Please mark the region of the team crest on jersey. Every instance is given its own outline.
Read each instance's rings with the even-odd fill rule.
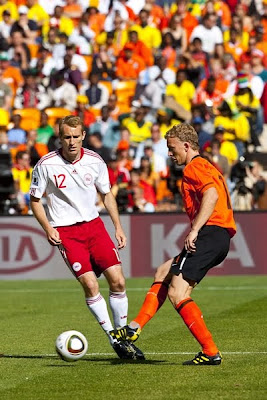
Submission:
[[[93,178],[91,174],[87,173],[86,175],[85,173],[84,180],[85,184],[88,186],[92,184],[93,180]]]
[[[82,266],[79,262],[75,262],[72,266],[73,270],[76,272],[80,271],[82,267]]]

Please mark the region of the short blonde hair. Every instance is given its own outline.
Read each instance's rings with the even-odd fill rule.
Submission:
[[[81,118],[76,116],[70,115],[68,115],[60,120],[59,125],[59,134],[61,137],[64,133],[64,125],[66,125],[70,127],[74,127],[75,128],[80,125],[83,132],[84,128],[83,130],[83,124]]]
[[[181,124],[173,126],[165,135],[165,139],[173,137],[177,137],[181,142],[188,142],[193,150],[199,150],[198,135],[193,126],[187,123],[181,123]]]

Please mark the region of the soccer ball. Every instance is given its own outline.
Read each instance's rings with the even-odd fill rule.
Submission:
[[[69,330],[71,331],[66,331],[62,333],[57,337],[55,345],[57,352],[61,359],[68,362],[73,362],[83,358],[86,354],[88,348],[88,344],[87,340],[83,334],[78,331],[74,330]]]

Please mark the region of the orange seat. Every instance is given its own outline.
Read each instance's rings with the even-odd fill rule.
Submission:
[[[27,131],[33,129],[37,129],[40,125],[40,110],[39,110],[35,108],[25,108],[23,109],[15,109],[13,112],[14,115],[20,115],[22,119],[21,122],[21,128]]]
[[[101,115],[101,110],[93,107],[92,107],[88,109],[90,110],[89,111],[93,113],[95,117],[97,117]]]
[[[33,43],[32,44],[28,44],[28,46],[31,56],[31,58],[37,58],[38,51],[40,47],[40,45]]]
[[[50,126],[54,126],[55,122],[58,118],[64,118],[64,117],[72,114],[70,110],[65,109],[65,108],[56,107],[54,108],[49,108],[45,109],[45,111],[48,116],[48,123]]]
[[[92,69],[93,57],[90,55],[83,55],[84,58],[86,62],[88,70],[87,72],[88,74],[90,73]]]
[[[117,96],[118,99],[118,103],[130,105],[132,97],[134,96],[136,87],[136,81],[120,81],[117,86],[115,92]]]
[[[110,81],[105,81],[102,80],[98,82],[100,83],[108,89],[109,93],[110,96],[113,91],[112,84]]]

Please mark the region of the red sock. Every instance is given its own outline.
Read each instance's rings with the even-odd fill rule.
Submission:
[[[201,311],[195,302],[189,297],[177,304],[176,309],[189,329],[192,334],[200,344],[202,348],[203,353],[208,354],[206,355],[212,356],[218,353],[218,349],[213,340],[211,334],[207,328],[202,315]]]
[[[145,324],[152,318],[162,305],[165,301],[167,296],[168,290],[168,285],[163,282],[154,282],[151,287],[146,296],[143,304],[137,316],[133,321],[139,324],[142,329]]]

